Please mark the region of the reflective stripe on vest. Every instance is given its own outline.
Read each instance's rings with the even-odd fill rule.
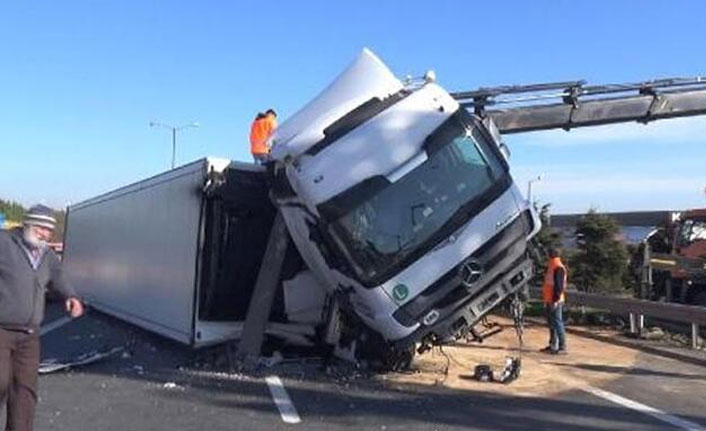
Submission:
[[[543,302],[549,304],[554,302],[553,298],[554,294],[554,271],[558,268],[564,269],[564,291],[566,288],[567,284],[567,271],[560,258],[558,257],[550,259],[550,260],[546,271],[542,288],[542,296]],[[563,290],[557,302],[565,302],[565,295]]]

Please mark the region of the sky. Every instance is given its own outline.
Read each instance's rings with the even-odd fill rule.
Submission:
[[[60,208],[167,170],[171,162],[171,136],[168,130],[149,127],[150,120],[178,126],[198,121],[200,127],[181,130],[177,137],[177,164],[210,156],[249,161],[248,131],[254,113],[273,107],[283,121],[326,86],[365,46],[375,51],[398,76],[421,76],[428,68],[436,71],[438,82],[450,92],[488,86],[585,79],[594,84],[641,81],[661,77],[706,75],[703,32],[706,1],[649,2],[649,6],[637,1],[413,1],[297,2],[175,1],[48,1],[4,2],[0,5],[0,197],[28,205],[38,202]],[[706,117],[652,123],[607,126],[570,131],[536,132],[507,136],[513,175],[524,193],[529,180],[541,175],[541,181],[533,183],[533,198],[552,205],[553,213],[584,212],[593,207],[603,211],[680,209],[706,206]]]

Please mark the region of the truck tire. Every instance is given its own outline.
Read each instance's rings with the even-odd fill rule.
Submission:
[[[381,372],[398,371],[403,371],[407,370],[411,367],[417,347],[413,344],[405,347],[396,347],[387,341],[380,335],[374,331],[364,330],[357,339],[359,348],[356,352],[356,358],[371,369]]]
[[[391,371],[398,372],[410,370],[415,354],[415,345],[403,350],[390,349],[386,357],[386,367]]]

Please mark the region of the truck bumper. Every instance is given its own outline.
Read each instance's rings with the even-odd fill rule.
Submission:
[[[444,310],[431,310],[426,316],[433,315],[433,311],[441,315],[445,315],[430,325],[422,324],[417,330],[408,336],[394,342],[396,348],[401,349],[420,341],[429,342],[433,344],[440,344],[460,338],[488,313],[507,297],[521,289],[532,278],[533,270],[533,264],[529,258],[524,257],[514,264],[513,268],[485,287],[481,293],[463,303],[452,311]]]
[[[439,342],[460,337],[485,315],[504,299],[524,286],[532,276],[533,266],[527,252],[527,236],[532,230],[533,221],[528,211],[468,257],[482,268],[482,276],[477,282],[469,286],[463,284],[460,274],[463,262],[440,278],[432,285],[411,301],[398,309],[393,315],[396,324],[414,330],[406,336],[390,341],[397,346],[406,346],[414,342]]]

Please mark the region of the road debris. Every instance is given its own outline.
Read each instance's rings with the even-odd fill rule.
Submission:
[[[46,374],[77,367],[97,362],[116,355],[124,350],[124,346],[121,346],[102,351],[91,351],[80,355],[76,357],[63,360],[55,359],[49,359],[41,362],[38,369],[39,374]]]
[[[481,382],[494,382],[507,384],[515,380],[519,377],[521,368],[521,362],[518,358],[508,357],[507,356],[505,365],[499,375],[496,375],[490,366],[485,364],[477,365],[474,370],[473,378]]]
[[[185,389],[184,387],[174,382],[167,382],[162,385],[163,390],[164,389],[169,390],[173,390],[184,391]]]

